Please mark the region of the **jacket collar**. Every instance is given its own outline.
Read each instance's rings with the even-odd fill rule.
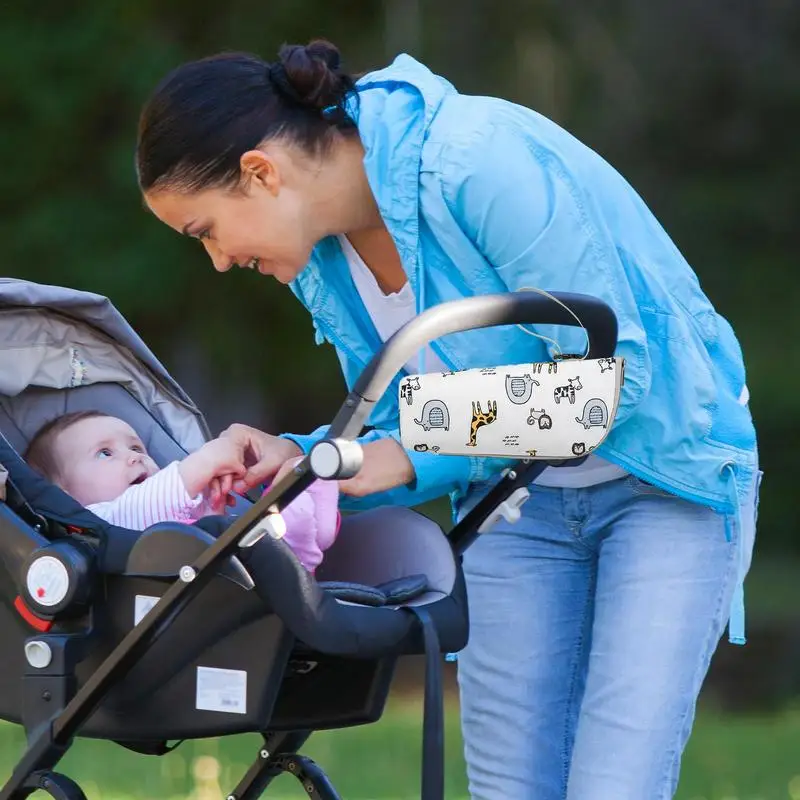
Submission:
[[[383,218],[393,238],[415,295],[419,298],[419,178],[422,150],[427,130],[445,97],[457,91],[452,85],[407,54],[401,54],[387,67],[364,75],[356,84],[357,94],[348,102],[348,110],[355,121],[365,151],[364,162],[367,178]],[[344,258],[335,238],[321,241],[314,250],[310,264],[292,283],[292,290],[313,313],[319,313],[325,304],[329,281],[344,271]],[[325,263],[325,279],[319,268]]]

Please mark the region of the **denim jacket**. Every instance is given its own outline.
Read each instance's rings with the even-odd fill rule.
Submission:
[[[618,356],[625,357],[625,378],[615,423],[596,453],[646,481],[692,501],[732,514],[742,504],[757,470],[756,436],[748,407],[739,402],[746,385],[742,353],[730,324],[715,311],[687,262],[636,192],[613,167],[559,126],[534,111],[499,99],[463,95],[414,59],[402,54],[390,66],[362,77],[351,109],[365,150],[364,166],[383,218],[393,238],[421,310],[452,299],[536,287],[550,291],[580,292],[601,298],[615,310],[619,325]],[[382,344],[355,288],[336,238],[322,240],[290,288],[311,314],[318,342],[329,341],[335,347],[349,387]],[[489,479],[511,463],[505,460],[408,452],[417,474],[414,484],[348,503],[350,508],[390,504],[414,505],[449,492],[455,507],[470,483]],[[548,345],[516,327],[508,326],[451,334],[431,344],[438,356],[455,370],[548,360],[554,356]],[[398,440],[398,376],[373,410],[363,442],[389,436]],[[539,325],[534,330],[558,341],[564,353],[582,353],[586,335],[578,328]],[[307,435],[286,434],[306,450],[327,431],[327,425]]]

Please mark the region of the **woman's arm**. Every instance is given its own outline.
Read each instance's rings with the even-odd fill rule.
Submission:
[[[354,479],[341,482],[342,507],[348,509],[364,508],[387,504],[412,506],[440,497],[457,488],[466,488],[470,473],[470,458],[443,456],[405,451],[400,444],[398,432],[373,430],[357,440],[364,446],[364,467]],[[233,440],[241,451],[248,469],[244,479],[234,482],[233,489],[242,492],[271,480],[285,462],[309,452],[312,446],[326,435],[328,426],[322,426],[308,435],[288,434],[275,436],[243,424],[233,424],[219,435]]]
[[[364,465],[358,475],[350,481],[342,481],[342,506],[348,509],[360,509],[382,505],[394,505],[413,506],[441,497],[455,490],[464,490],[475,474],[472,462],[482,460],[459,456],[449,456],[405,450],[401,443],[399,429],[385,430],[374,429],[358,439],[364,448]],[[280,436],[294,442],[307,454],[314,443],[324,437],[328,428],[326,424],[308,435],[284,434]]]

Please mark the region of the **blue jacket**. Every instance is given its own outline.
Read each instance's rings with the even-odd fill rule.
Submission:
[[[757,469],[756,437],[749,410],[738,401],[746,382],[742,354],[729,322],[716,313],[687,262],[632,187],[607,162],[560,127],[532,110],[496,98],[465,96],[408,55],[400,55],[390,66],[362,77],[353,111],[366,152],[364,165],[379,208],[397,246],[421,310],[451,299],[532,287],[591,294],[608,302],[619,317],[618,354],[627,360],[617,420],[597,453],[645,480],[688,499],[733,514],[741,503]],[[335,346],[349,387],[382,344],[359,298],[336,238],[320,241],[308,266],[290,286],[312,316],[318,344],[326,340]],[[508,461],[408,452],[417,474],[416,484],[348,503],[353,508],[387,503],[413,505],[450,492],[455,505],[470,483],[487,479],[508,465]],[[432,344],[438,355],[455,370],[551,359],[545,343],[511,326],[450,335]],[[398,439],[397,377],[368,420],[374,428],[362,441],[388,436]],[[539,326],[535,330],[558,340],[564,352],[583,352],[586,338],[578,328]],[[306,436],[288,434],[306,450],[327,430],[325,426]]]

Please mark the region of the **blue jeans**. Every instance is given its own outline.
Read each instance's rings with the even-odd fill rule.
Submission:
[[[471,797],[482,800],[529,798],[538,800],[659,800],[675,796],[681,756],[691,730],[696,700],[714,651],[725,628],[737,576],[740,536],[746,570],[749,566],[755,534],[756,485],[752,489],[752,502],[740,511],[741,531],[734,519],[667,494],[631,476],[586,489],[533,488],[517,525],[499,524],[469,548],[464,559],[471,615],[470,645],[458,656],[462,721]]]

